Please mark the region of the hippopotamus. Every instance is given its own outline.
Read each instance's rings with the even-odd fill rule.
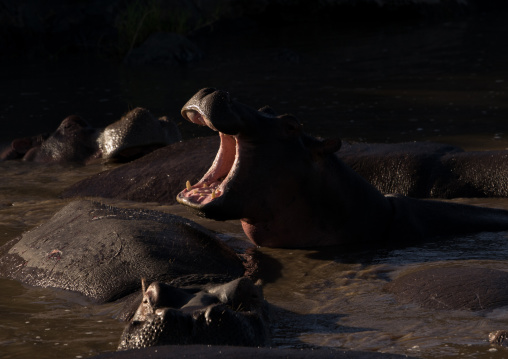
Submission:
[[[38,147],[49,137],[49,133],[41,134],[29,137],[18,138],[13,140],[8,144],[6,146],[2,146],[3,150],[0,151],[0,161],[20,159],[24,157],[31,148]]]
[[[34,286],[59,288],[80,293],[98,303],[113,301],[140,289],[140,279],[144,278],[148,281],[178,281],[190,283],[195,280],[209,283],[230,281],[242,276],[246,270],[237,254],[219,240],[215,234],[191,221],[177,216],[155,211],[136,209],[124,209],[85,200],[70,202],[59,211],[47,222],[25,233],[0,248],[0,275]],[[116,280],[111,280],[113,274]]]
[[[60,196],[64,198],[85,197],[98,197],[123,199],[140,202],[156,202],[168,204],[177,204],[175,197],[185,183],[182,178],[193,181],[197,181],[213,159],[220,143],[216,137],[206,137],[204,138],[196,138],[171,144],[134,161],[112,169],[104,171],[86,178],[63,190]]]
[[[384,194],[396,193],[415,198],[497,197],[508,197],[508,151],[467,151],[452,145],[428,142],[418,142],[387,144],[350,143],[342,141],[341,149],[335,153],[337,157]],[[62,196],[66,198],[85,196],[90,196],[172,204],[176,203],[176,196],[187,178],[192,184],[197,181],[209,166],[218,150],[220,141],[218,137],[191,138],[185,141],[171,144],[126,165],[105,171],[78,182],[63,191]],[[164,192],[159,189],[164,182]],[[131,181],[135,176],[136,182]]]
[[[451,145],[428,142],[412,142],[408,143],[387,144],[343,143],[341,149],[337,154],[339,158],[384,194],[397,193],[416,198],[447,198],[470,197],[508,197],[508,151],[504,150],[492,151],[465,151],[461,148]]]
[[[142,108],[135,108],[129,112],[118,121],[107,126],[99,135],[98,142],[101,157],[107,159],[113,158],[131,160],[142,156],[153,151],[153,150],[181,140],[181,135],[175,123],[166,116],[161,117],[157,119],[147,110]]]
[[[181,345],[196,344],[250,346],[265,346],[269,345],[268,308],[263,298],[261,288],[253,283],[250,279],[243,277],[221,285],[212,285],[198,291],[194,288],[186,289],[158,282],[151,283],[146,289],[143,284],[143,292],[142,301],[122,334],[118,350],[136,349],[159,345],[177,344]]]
[[[216,220],[239,219],[248,238],[257,245],[272,247],[311,247],[352,244],[365,244],[414,243],[428,238],[486,231],[502,231],[508,229],[508,211],[439,201],[415,199],[399,195],[383,195],[335,155],[342,145],[339,139],[319,139],[306,134],[295,117],[287,114],[277,116],[270,108],[263,108],[259,111],[232,99],[228,92],[206,88],[197,93],[181,108],[183,117],[193,123],[206,126],[219,133],[220,147],[211,167],[197,183],[186,182],[186,186],[177,196],[177,201],[204,216]]]
[[[84,119],[76,115],[72,115],[65,118],[55,132],[49,135],[45,134],[13,140],[9,146],[0,153],[0,161],[15,159],[43,163],[86,163],[98,158],[107,159],[130,160],[137,158],[160,147],[181,140],[181,135],[174,122],[165,117],[157,119],[147,110],[142,108],[136,108],[130,111],[119,120],[102,129],[94,128]]]

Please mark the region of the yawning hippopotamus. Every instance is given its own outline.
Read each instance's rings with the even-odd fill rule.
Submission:
[[[276,116],[268,107],[257,111],[232,99],[227,92],[206,88],[194,95],[182,109],[183,117],[196,124],[207,126],[218,132],[221,140],[220,148],[210,169],[196,184],[187,183],[186,188],[177,195],[178,202],[196,210],[202,215],[216,220],[241,219],[243,228],[247,236],[258,245],[274,247],[303,247],[358,243],[375,243],[414,242],[429,237],[484,231],[499,231],[508,229],[508,211],[434,201],[419,200],[401,196],[383,196],[379,191],[346,165],[334,153],[341,147],[341,140],[321,140],[305,134],[296,118],[290,115]]]
[[[156,118],[147,110],[142,108],[134,108],[119,120],[103,129],[94,128],[85,120],[78,116],[74,115],[65,118],[55,132],[50,135],[41,135],[13,140],[0,154],[0,161],[15,159],[44,163],[85,163],[97,158],[127,160],[135,159],[158,148],[180,140],[180,132],[174,123],[166,117]]]

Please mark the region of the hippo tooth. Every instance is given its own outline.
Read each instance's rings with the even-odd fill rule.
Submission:
[[[216,193],[215,189],[214,189],[211,194],[211,198],[214,199],[216,198]]]
[[[186,181],[186,187],[189,192],[192,188],[190,182],[191,181]]]
[[[202,187],[205,188],[207,188],[209,186],[205,183],[203,183]]]

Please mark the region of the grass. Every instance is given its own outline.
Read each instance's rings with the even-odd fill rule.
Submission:
[[[119,15],[116,23],[116,27],[118,32],[118,52],[122,56],[130,52],[134,47],[138,46],[146,40],[152,33],[159,32],[171,32],[185,34],[191,30],[190,18],[190,14],[181,10],[177,11],[176,10],[170,11],[161,7],[160,1],[154,0],[133,0],[126,7]]]

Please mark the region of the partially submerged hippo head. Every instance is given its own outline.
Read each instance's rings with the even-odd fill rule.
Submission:
[[[71,115],[64,119],[56,130],[48,138],[32,147],[23,157],[23,160],[47,163],[50,162],[62,163],[67,162],[81,162],[95,156],[97,149],[96,143],[98,131],[90,125],[87,121],[76,115]]]
[[[18,159],[22,159],[32,148],[36,148],[40,147],[43,142],[49,137],[49,133],[46,133],[33,136],[14,139],[5,147],[0,152],[0,161],[13,160]]]
[[[118,349],[122,350],[147,347],[156,345],[185,344],[231,345],[240,346],[267,346],[269,341],[269,331],[266,320],[266,303],[263,299],[261,288],[253,284],[250,279],[243,277],[225,284],[216,285],[198,289],[188,288],[180,288],[167,284],[155,282],[146,288],[143,283],[143,296],[140,304],[122,335]]]
[[[368,231],[372,231],[372,236],[376,235],[379,223],[386,220],[377,214],[380,206],[388,212],[389,206],[382,195],[360,178],[361,185],[357,186],[357,176],[346,166],[338,162],[334,153],[340,148],[341,140],[320,140],[304,133],[300,124],[293,115],[277,116],[268,109],[255,110],[232,99],[227,92],[207,88],[200,91],[185,104],[182,110],[183,117],[194,123],[207,126],[219,133],[221,144],[213,164],[197,184],[187,183],[186,188],[177,195],[178,202],[196,210],[202,215],[216,220],[241,219],[244,231],[253,242],[259,245],[278,247],[299,247],[338,244],[337,238],[346,242],[369,237]],[[370,229],[365,226],[354,226],[355,219],[369,215],[372,219]],[[326,188],[338,188],[337,193],[325,192]],[[372,197],[379,198],[379,202],[371,201]],[[341,181],[349,182],[343,187]],[[368,199],[369,207],[364,205]]]

